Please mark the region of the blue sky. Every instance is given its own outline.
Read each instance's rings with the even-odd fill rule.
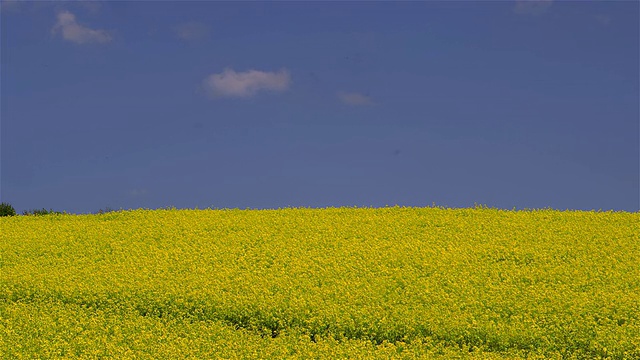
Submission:
[[[355,206],[425,206],[472,207],[476,204],[508,209],[538,208],[639,211],[639,3],[634,1],[433,2],[15,2],[1,4],[1,124],[1,200],[12,204],[18,212],[41,207],[86,214],[105,208],[257,208]]]

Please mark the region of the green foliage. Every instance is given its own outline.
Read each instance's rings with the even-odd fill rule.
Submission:
[[[103,214],[117,211],[109,207],[104,208],[106,209],[101,209],[96,212],[95,214]]]
[[[27,210],[23,211],[23,215],[28,216],[32,215],[35,216],[39,216],[53,214],[64,214],[64,212],[55,211],[52,209],[46,210],[48,209],[43,208],[41,209],[37,209]]]
[[[14,208],[8,203],[2,202],[4,203],[0,203],[0,217],[9,216],[15,216],[16,214],[16,212]]]

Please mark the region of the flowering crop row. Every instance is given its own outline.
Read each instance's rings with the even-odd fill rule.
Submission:
[[[0,358],[82,357],[177,358],[474,358],[639,359],[640,351],[640,213],[537,210],[533,211],[506,211],[485,208],[461,209],[395,207],[257,210],[134,210],[95,215],[58,215],[0,218]]]

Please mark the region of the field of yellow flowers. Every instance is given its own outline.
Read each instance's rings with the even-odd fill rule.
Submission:
[[[94,215],[17,216],[0,218],[0,358],[126,358],[149,359],[217,358],[414,359],[640,359],[640,213],[538,210],[512,211],[484,208],[462,209],[389,207],[385,208],[294,208],[274,210],[133,210]]]

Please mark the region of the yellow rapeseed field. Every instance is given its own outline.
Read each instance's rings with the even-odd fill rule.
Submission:
[[[0,218],[0,359],[70,358],[201,359],[235,358],[364,359],[640,359],[640,213],[538,210],[532,211],[507,211],[487,208],[461,209],[389,207],[385,208],[350,208],[255,210],[133,210],[94,215],[19,216]]]

